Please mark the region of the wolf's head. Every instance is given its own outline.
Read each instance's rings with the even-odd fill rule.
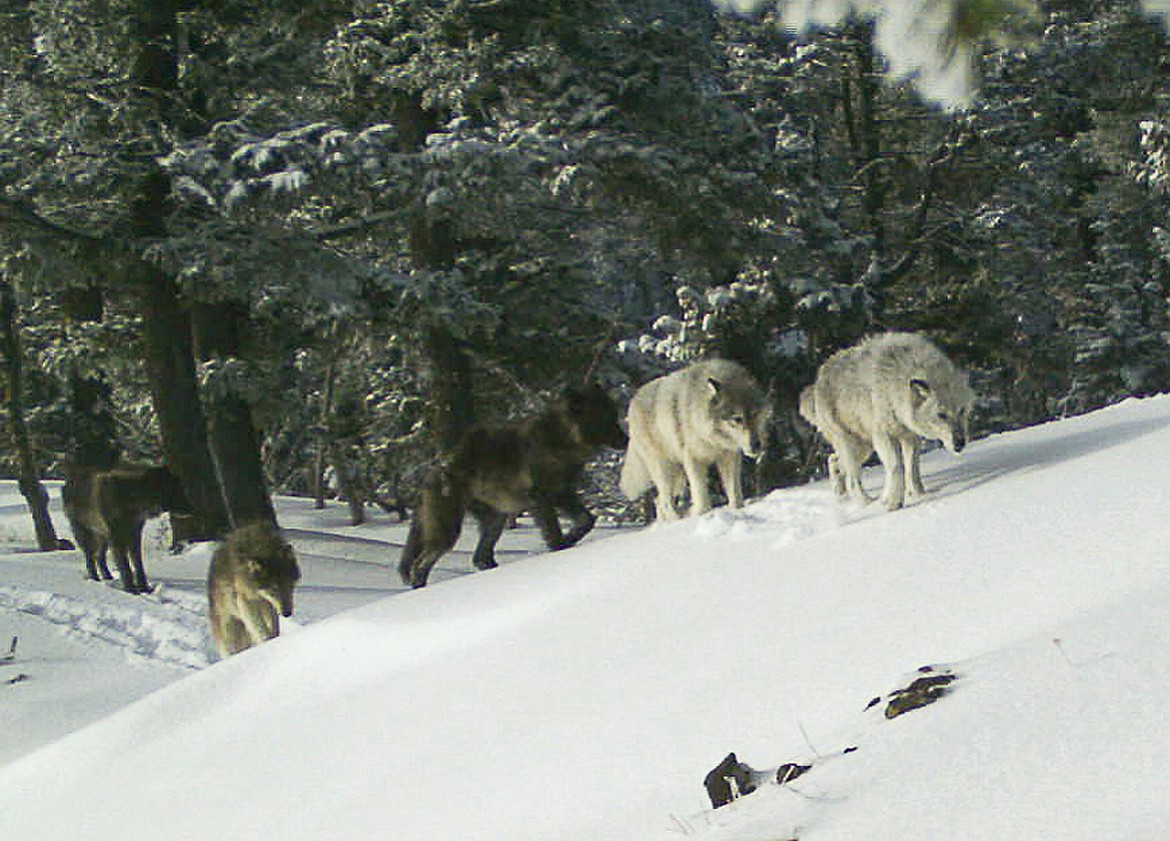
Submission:
[[[272,527],[258,523],[242,527],[228,536],[231,547],[237,554],[248,586],[256,596],[268,602],[284,617],[291,617],[294,608],[293,590],[301,576],[293,548],[282,539]]]
[[[709,377],[708,384],[711,390],[710,411],[715,433],[719,438],[737,448],[747,457],[758,460],[762,457],[767,441],[767,431],[772,415],[771,404],[753,383],[746,384]]]
[[[192,514],[192,507],[180,481],[167,466],[150,466],[142,469],[141,478],[143,489],[151,499],[150,511],[155,515],[164,511],[179,514]]]
[[[944,446],[953,453],[960,453],[967,445],[969,416],[974,402],[974,395],[964,377],[959,376],[932,382],[916,377],[909,380],[912,430],[924,438],[941,441]]]
[[[566,394],[566,402],[570,420],[577,428],[583,442],[593,446],[621,449],[627,447],[628,439],[619,422],[619,412],[616,404],[599,384],[592,383],[585,386],[572,389]]]

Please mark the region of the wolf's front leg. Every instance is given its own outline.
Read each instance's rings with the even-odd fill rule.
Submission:
[[[687,459],[684,465],[691,496],[691,504],[688,516],[697,516],[705,513],[711,509],[710,496],[708,485],[708,472],[709,464],[692,459]]]
[[[873,443],[878,456],[882,463],[884,470],[884,485],[880,500],[883,506],[888,510],[895,510],[901,508],[904,502],[905,494],[905,474],[902,462],[901,449],[892,437],[885,435],[876,435]]]
[[[133,532],[130,550],[130,557],[133,567],[135,593],[149,593],[153,589],[149,584],[143,561],[142,544],[142,535],[144,523],[139,523]]]
[[[572,526],[557,548],[567,548],[576,544],[591,531],[596,521],[595,517],[587,508],[573,490],[558,497],[556,501],[558,506],[572,521]]]
[[[252,641],[253,646],[273,638],[278,635],[278,616],[272,605],[265,600],[257,598],[252,599],[240,598],[240,610],[241,618]]]
[[[731,508],[742,508],[744,501],[742,486],[742,464],[743,458],[740,452],[738,450],[724,454],[717,460],[717,467],[724,490]]]
[[[906,491],[906,497],[910,500],[921,499],[926,493],[921,477],[920,462],[921,442],[916,436],[915,438],[904,438],[900,440],[901,455],[905,473]]]

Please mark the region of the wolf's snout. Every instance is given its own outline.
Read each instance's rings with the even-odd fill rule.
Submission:
[[[961,432],[956,432],[954,436],[953,446],[953,450],[955,453],[959,453],[963,451],[967,443],[966,435]]]

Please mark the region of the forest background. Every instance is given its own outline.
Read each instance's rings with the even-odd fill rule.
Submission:
[[[0,19],[0,349],[4,366],[3,475],[18,477],[35,513],[45,497],[38,480],[73,463],[104,465],[118,458],[167,460],[182,478],[196,512],[176,525],[181,537],[218,536],[232,523],[272,517],[271,492],[325,495],[330,475],[359,521],[364,501],[398,507],[470,423],[519,416],[589,375],[620,395],[690,359],[716,354],[742,361],[770,391],[777,408],[772,448],[753,476],[756,491],[807,481],[817,466],[815,437],[795,416],[796,397],[827,355],[873,330],[924,330],[970,372],[979,395],[977,433],[1021,427],[1170,388],[1170,60],[1165,26],[1128,1],[1043,1],[1026,38],[979,48],[974,58],[979,91],[961,107],[940,108],[912,78],[889,79],[869,22],[855,15],[835,29],[797,34],[768,14],[724,15],[705,0],[400,0],[394,2],[107,0],[5,2]],[[614,455],[593,474],[595,502],[617,517],[635,516],[612,489]],[[37,522],[42,547],[57,546],[47,512]]]

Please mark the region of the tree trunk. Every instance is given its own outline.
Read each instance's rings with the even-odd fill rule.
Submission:
[[[329,422],[333,407],[337,364],[334,356],[330,360],[326,369],[314,464],[313,483],[315,499],[315,508],[319,510],[324,509],[326,492],[325,474],[328,463],[329,441],[330,437]]]
[[[429,405],[431,429],[441,453],[451,453],[474,420],[474,402],[472,389],[471,362],[467,353],[446,328],[440,325],[431,325],[426,338],[426,346],[430,369],[431,400]]]
[[[229,520],[233,528],[253,522],[261,521],[276,525],[276,516],[264,475],[260,450],[260,440],[254,424],[250,406],[244,398],[229,388],[219,393],[205,395],[211,451]],[[238,306],[230,304],[194,304],[193,311],[195,346],[200,359],[240,357],[241,353],[240,326],[245,317]]]
[[[227,533],[229,522],[208,440],[207,423],[199,395],[192,347],[190,318],[179,302],[173,283],[159,270],[142,263],[137,269],[147,366],[155,411],[158,418],[165,458],[182,482],[194,512],[191,517],[171,517],[177,539],[216,539]]]
[[[332,460],[338,483],[340,495],[346,500],[350,514],[350,524],[356,526],[365,523],[365,493],[364,484],[358,480],[352,465],[345,456],[340,445],[336,445],[331,450]]]
[[[24,414],[23,395],[23,359],[19,333],[15,295],[7,277],[0,279],[0,351],[3,355],[7,375],[6,382],[5,406],[12,444],[18,458],[19,488],[29,507],[33,520],[38,547],[43,551],[54,551],[65,547],[56,534],[49,511],[49,495],[40,481]]]
[[[430,370],[431,398],[429,402],[430,427],[440,453],[450,453],[475,419],[470,357],[447,327],[435,321],[425,328],[424,347]],[[409,244],[412,262],[421,268],[446,271],[453,266],[458,247],[453,227],[448,219],[433,214],[424,204],[416,208],[410,229]]]
[[[241,413],[240,407],[228,404],[208,417],[201,403],[194,362],[193,315],[182,305],[174,279],[144,261],[134,271],[140,292],[151,384],[166,456],[183,483],[195,512],[195,523],[183,524],[194,532],[187,537],[222,537],[236,515],[250,513],[232,508],[239,494],[223,485],[234,480],[237,453],[246,461],[257,449],[254,441],[238,441],[232,433]],[[131,20],[133,36],[130,77],[143,106],[153,112],[155,119],[176,134],[181,134],[181,121],[191,116],[184,108],[183,92],[179,88],[179,4],[174,0],[137,0]],[[130,206],[131,232],[142,241],[166,237],[170,178],[157,166],[145,175]]]

